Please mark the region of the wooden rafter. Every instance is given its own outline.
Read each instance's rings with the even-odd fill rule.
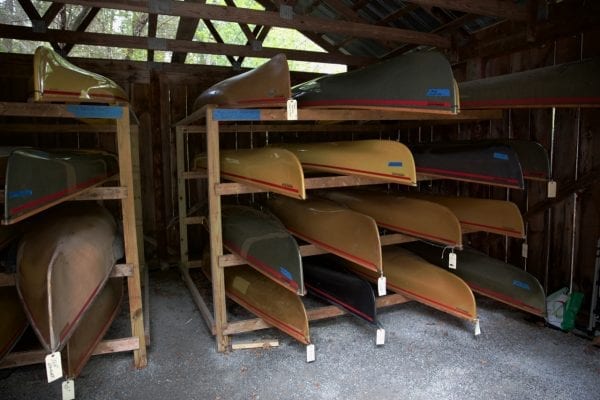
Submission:
[[[148,37],[151,38],[156,38],[157,31],[158,25],[158,15],[154,14],[150,14],[149,16],[148,23]],[[147,52],[147,61],[153,62],[154,60],[154,50],[150,48]]]
[[[84,32],[89,26],[99,12],[100,8],[95,7],[88,10],[83,10],[75,24],[75,32]],[[71,52],[75,44],[76,43],[66,43],[63,47],[62,51],[66,56]]]
[[[216,42],[222,44],[226,44],[218,31],[213,24],[211,20],[208,20],[204,19],[203,21],[206,26],[213,37],[216,41]],[[233,56],[231,55],[226,55],[226,57],[232,66],[237,67],[237,62]]]
[[[279,53],[285,53],[289,60],[293,60],[341,64],[361,66],[369,64],[376,60],[372,58],[308,51],[268,48],[264,47],[260,50],[252,50],[249,46],[214,43],[195,42],[172,39],[159,39],[151,41],[144,37],[86,32],[78,32],[48,29],[46,33],[36,33],[29,27],[0,24],[0,37],[23,40],[50,41],[65,43],[94,45],[112,47],[116,46],[124,48],[148,49],[177,52],[175,51],[222,55],[270,58]]]
[[[34,29],[40,31],[45,30],[51,23],[64,6],[65,4],[53,3],[44,14],[44,16],[41,16],[31,1],[32,0],[18,0],[20,5],[30,20]],[[62,52],[62,49],[57,42],[51,42],[52,47],[58,52]]]
[[[272,27],[264,26],[255,26],[255,27],[252,33],[254,38],[255,36],[255,40],[261,43],[263,43],[271,28]],[[240,66],[241,66],[245,58],[245,56],[239,56],[237,61]],[[251,44],[249,40],[247,44]]]
[[[179,40],[193,40],[196,31],[200,20],[199,18],[187,17],[181,17],[179,21],[175,38]],[[172,54],[171,63],[179,63],[184,64],[188,53],[185,52],[175,52]],[[184,0],[189,2],[198,3],[205,3],[205,0]]]
[[[49,26],[58,14],[63,8],[65,4],[56,3],[52,3],[42,17],[42,19],[47,27]]]
[[[155,7],[151,7],[149,2],[138,0],[108,0],[104,1],[92,0],[55,0],[61,3],[103,7],[148,13],[160,13],[164,15],[194,17],[232,22],[281,27],[295,29],[302,31],[326,32],[352,36],[370,38],[380,40],[389,40],[407,43],[426,45],[444,48],[450,48],[450,40],[439,35],[389,27],[375,27],[369,24],[350,22],[341,23],[335,20],[305,16],[296,16],[291,19],[282,18],[279,13],[274,12],[201,4],[189,4],[185,2],[169,0],[160,1],[160,11]]]
[[[408,2],[424,6],[433,6],[445,9],[460,11],[473,14],[497,17],[518,21],[526,21],[528,18],[528,12],[526,7],[513,2],[497,0],[407,0]]]
[[[18,0],[18,2],[24,11],[31,21],[33,23],[34,21],[38,21],[42,19],[39,13],[35,7],[32,3],[31,0]]]

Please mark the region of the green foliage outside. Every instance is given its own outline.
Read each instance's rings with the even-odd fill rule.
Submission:
[[[142,13],[109,9],[101,9],[87,29],[86,32],[107,33],[145,37],[148,33],[148,14]],[[322,52],[325,51],[296,30],[271,27],[261,47],[315,51]],[[121,59],[139,61],[147,61],[147,51],[143,49],[128,49],[117,47],[82,45],[75,45],[68,56],[107,59]],[[17,0],[0,0],[0,24],[31,26],[31,22],[20,6]],[[74,30],[79,20],[88,11],[84,6],[66,5],[51,24],[49,28]],[[243,31],[237,23],[213,21],[212,24],[225,44],[250,45]],[[7,39],[0,39],[0,51],[5,52],[31,54],[39,44],[49,46],[49,43]],[[346,71],[346,66],[297,61],[289,61],[290,70],[329,73]],[[224,66],[232,66],[231,62],[225,55],[189,53],[185,63]],[[157,38],[175,39],[179,17],[159,15],[157,26]],[[200,20],[195,32],[194,41],[210,43],[218,42],[204,22]],[[265,9],[253,0],[234,0],[238,7],[261,10]],[[264,58],[247,57],[243,59],[242,67],[253,68],[265,62]],[[171,52],[162,51],[155,51],[154,62],[171,62]],[[41,16],[52,2],[37,0],[32,1]],[[218,5],[225,5],[225,0],[207,0],[207,4]],[[255,25],[248,25],[251,31],[255,30]]]

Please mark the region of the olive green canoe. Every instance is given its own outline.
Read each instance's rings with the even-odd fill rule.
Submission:
[[[82,317],[104,285],[117,260],[123,256],[123,245],[114,218],[106,209],[95,204],[79,202],[54,208],[37,221],[24,235],[20,243],[17,255],[17,288],[30,322],[44,348],[52,352],[61,350],[77,327]]]
[[[221,150],[220,155],[220,173],[223,178],[236,182],[250,185],[255,187],[295,198],[303,199],[306,197],[303,170],[298,158],[290,151],[274,147],[232,150]],[[194,158],[194,169],[202,171],[207,171],[207,156],[203,154]]]
[[[416,173],[414,160],[411,152],[405,145],[396,141],[384,140],[358,140],[354,141],[322,142],[318,143],[281,143],[276,146],[292,151],[297,156],[305,170],[318,171],[346,175],[355,175],[378,179],[382,181],[414,186],[416,185]]]
[[[362,190],[346,190],[342,191],[325,191],[319,192],[320,195],[344,205],[353,210],[374,218],[378,226],[418,238],[451,246],[462,247],[462,236],[460,224],[455,214],[444,206],[428,201],[404,196],[400,194],[387,194],[383,192]]]
[[[329,252],[358,264],[367,269],[381,273],[382,269],[381,252],[381,243],[376,223],[374,219],[366,215],[353,211],[330,200],[319,198],[312,198],[302,201],[280,196],[273,196],[266,204],[292,234]]]
[[[116,104],[127,103],[128,99],[124,90],[112,80],[101,75],[79,68],[63,58],[54,51],[48,47],[40,46],[35,50],[33,62],[33,100],[39,102],[86,102]]]

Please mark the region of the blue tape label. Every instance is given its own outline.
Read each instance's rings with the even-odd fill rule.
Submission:
[[[521,281],[515,280],[513,280],[512,284],[518,287],[529,291],[531,290],[529,285],[526,283]]]
[[[85,105],[67,105],[67,111],[68,111],[78,118],[108,119],[117,119],[122,117],[123,113],[123,108],[118,106],[107,106]]]
[[[25,197],[29,197],[33,195],[33,191],[30,189],[23,189],[23,190],[8,192],[8,198],[11,199],[21,198]]]
[[[388,163],[388,167],[402,167],[403,165],[404,164],[400,161],[391,161],[389,162]]]
[[[293,280],[293,278],[291,274],[287,269],[283,267],[279,267],[280,273],[285,276],[288,280]]]
[[[502,160],[508,160],[509,158],[508,154],[505,153],[495,152],[494,151],[493,156],[494,158]]]
[[[259,109],[214,109],[213,112],[213,119],[219,121],[258,121],[261,119],[261,113]]]
[[[428,97],[450,97],[450,89],[446,88],[429,88],[426,95]]]

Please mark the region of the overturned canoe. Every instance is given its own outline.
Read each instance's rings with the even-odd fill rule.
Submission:
[[[460,101],[460,109],[520,108],[565,107],[600,107],[600,77],[598,73],[600,69],[600,57],[582,61],[535,69],[521,72],[459,83]]]
[[[0,287],[0,320],[2,328],[0,330],[0,361],[11,350],[20,338],[29,324],[24,310],[18,295],[17,289],[13,286],[7,286],[5,287]]]
[[[411,192],[404,194],[407,196],[432,202],[445,206],[455,214],[465,232],[475,232],[479,231],[493,233],[518,238],[525,238],[524,222],[519,208],[513,202],[501,200],[447,196]]]
[[[36,49],[34,54],[33,71],[34,101],[41,102],[88,102],[113,104],[118,103],[128,103],[128,98],[123,89],[112,80],[101,75],[79,68],[63,58],[51,49],[41,46]]]
[[[308,319],[304,305],[300,297],[250,267],[246,265],[228,267],[224,269],[225,290],[228,297],[253,314],[262,319],[269,324],[304,344],[310,344]],[[210,278],[210,262],[207,262],[209,255],[205,253],[202,268],[205,274]]]
[[[39,219],[26,233],[21,240],[17,256],[17,287],[30,322],[44,348],[50,351],[57,351],[61,349],[76,329],[82,317],[104,285],[117,259],[123,257],[123,245],[113,216],[104,208],[94,204],[77,203],[55,208]]]
[[[268,202],[268,206],[292,234],[327,251],[356,263],[367,269],[381,273],[382,269],[381,254],[381,245],[376,223],[371,217],[358,213],[327,199],[312,198],[302,201],[274,195]]]
[[[71,379],[75,379],[79,374],[90,358],[95,348],[103,337],[119,311],[119,306],[123,297],[123,282],[122,278],[114,278],[109,280],[106,284],[85,314],[82,318],[81,322],[66,344],[64,353],[66,361],[66,367],[65,376]]]
[[[475,300],[472,292],[468,285],[460,278],[431,264],[420,257],[398,246],[386,246],[383,250],[383,257],[384,271],[387,281],[387,287],[391,290],[426,305],[459,318],[474,321],[477,317]],[[349,265],[355,272],[374,282],[379,277],[369,271]]]
[[[287,150],[273,147],[262,148],[235,150],[225,150],[220,152],[220,169],[221,176],[232,181],[250,185],[262,189],[288,196],[302,199],[306,198],[303,170],[298,158],[291,152]],[[207,155],[198,155],[194,160],[194,169],[207,171]]]
[[[488,142],[436,142],[432,143],[416,144],[410,146],[414,158],[419,181],[433,178],[450,179],[520,189],[524,188],[523,172],[517,153],[509,144]]]
[[[546,316],[546,299],[544,291],[538,280],[533,276],[525,271],[514,266],[493,258],[485,254],[472,249],[465,249],[457,253],[457,267],[453,272],[464,280],[475,292],[535,315]],[[448,252],[443,253],[442,249],[423,243],[414,242],[405,244],[403,246],[432,263],[444,268],[448,265]]]
[[[505,142],[517,153],[522,169],[524,179],[530,180],[545,181],[549,179],[550,169],[550,165],[547,151],[545,149],[541,144],[530,140],[510,139]]]
[[[299,107],[344,108],[387,109],[434,113],[455,114],[458,109],[458,94],[451,67],[448,61],[442,54],[435,52],[419,52],[400,56],[353,71],[320,77],[293,87],[292,95],[298,102]]]
[[[302,261],[297,243],[281,222],[271,215],[246,206],[223,206],[222,213],[223,245],[231,252],[240,256],[251,266],[264,275],[291,291],[299,295],[305,295]]]
[[[5,193],[3,224],[12,224],[71,198],[91,187],[96,186],[106,181],[118,172],[118,163],[115,156],[106,152],[95,150],[64,150],[48,151],[29,148],[17,148],[1,147],[0,152],[0,164],[5,166],[3,173]]]
[[[384,181],[414,186],[416,185],[416,173],[413,157],[409,149],[401,143],[395,141],[381,140],[359,140],[355,141],[347,141],[312,143],[282,143],[277,146],[291,151],[297,156],[305,170],[320,171],[338,174],[363,176]]]
[[[353,210],[372,217],[380,227],[422,239],[452,246],[462,247],[462,236],[460,224],[454,213],[444,206],[424,200],[412,198],[400,195],[394,195],[381,192],[361,190],[346,190],[344,191],[324,191],[319,194],[323,196],[346,206]]]
[[[286,56],[282,54],[278,54],[259,67],[219,82],[201,93],[194,103],[194,109],[198,109],[207,104],[212,104],[222,107],[235,107],[239,108],[258,107],[276,107],[284,105],[291,96],[290,81],[290,76]]]
[[[351,314],[371,324],[377,325],[377,316],[375,299],[375,295],[371,284],[367,281],[354,274],[349,270],[341,265],[331,257],[311,257],[303,261],[304,272],[306,279],[306,284],[309,294],[342,308]]]

